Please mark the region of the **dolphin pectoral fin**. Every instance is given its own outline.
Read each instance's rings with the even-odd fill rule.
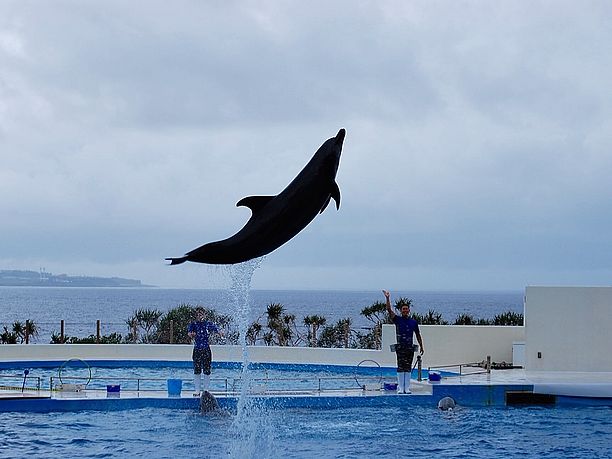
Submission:
[[[254,214],[270,202],[276,196],[249,196],[240,200],[235,206],[244,206],[250,208],[253,214]]]
[[[340,203],[340,191],[338,186],[336,182],[334,182],[332,186],[332,189],[329,196],[322,207],[319,213],[323,213],[332,198],[335,200],[337,209],[339,209]]]
[[[325,210],[329,203],[331,199],[331,194],[327,199],[325,203],[322,207],[319,213],[321,214]]]
[[[336,204],[336,208],[339,210],[341,197],[340,196],[340,191],[337,183],[335,182],[334,181],[331,192],[331,198],[335,199]]]

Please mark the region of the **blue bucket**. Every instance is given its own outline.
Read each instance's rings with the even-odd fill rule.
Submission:
[[[434,372],[430,372],[429,375],[429,381],[436,382],[442,381],[441,380],[441,375],[438,373]]]
[[[181,395],[182,385],[182,380],[180,379],[168,379],[167,381],[167,385],[168,395],[171,396],[179,396]]]
[[[119,393],[120,391],[120,385],[107,385],[107,393]]]
[[[389,382],[385,382],[383,387],[385,391],[396,391],[397,389],[397,383]]]

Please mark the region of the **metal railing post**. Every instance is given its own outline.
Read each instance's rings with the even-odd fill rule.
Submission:
[[[422,381],[422,360],[421,355],[418,355],[417,358],[417,381]]]
[[[169,343],[172,344],[173,344],[173,335],[174,321],[172,320],[170,320],[169,339]]]
[[[491,357],[489,354],[487,357],[487,362],[486,366],[487,372],[489,375],[491,372]]]
[[[99,318],[96,322],[96,344],[100,344],[100,320]]]
[[[63,344],[65,343],[65,321],[62,319],[60,322],[60,343]]]
[[[29,344],[29,325],[30,321],[28,320],[26,320],[25,325],[25,344]]]

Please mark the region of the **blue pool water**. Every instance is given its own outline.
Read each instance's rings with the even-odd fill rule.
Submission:
[[[60,370],[59,366],[51,368],[30,368],[26,384],[27,388],[36,388],[40,377],[40,388],[45,390],[49,389],[51,377],[55,388],[61,382],[87,384],[87,390],[95,389],[106,390],[106,385],[119,384],[122,390],[166,390],[167,379],[183,379],[183,391],[194,391],[191,362],[176,362],[182,366],[112,367],[100,367],[76,360],[66,365]],[[363,368],[357,370],[353,367],[346,368],[323,366],[319,369],[312,366],[292,368],[286,365],[251,368],[248,373],[250,383],[255,386],[263,387],[267,390],[304,390],[355,389],[366,383],[395,380],[395,369]],[[215,361],[211,379],[211,391],[240,391],[242,372],[236,365],[221,365]],[[21,387],[23,380],[23,369],[8,368],[0,371],[0,386]]]
[[[553,408],[460,408],[450,413],[424,407],[367,409],[355,408],[330,410],[298,409],[264,411],[248,406],[241,415],[201,415],[195,411],[160,409],[145,409],[116,412],[84,412],[39,414],[4,413],[0,421],[0,458],[44,457],[123,458],[128,457],[165,458],[186,457],[193,458],[220,457],[243,458],[370,458],[374,457],[539,458],[610,458],[612,441],[612,409],[607,407]]]

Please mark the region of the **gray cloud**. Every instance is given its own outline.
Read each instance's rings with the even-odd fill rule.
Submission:
[[[268,257],[256,277],[256,285],[272,288],[375,288],[387,278],[399,288],[520,288],[529,283],[609,283],[612,258],[607,237],[612,229],[612,198],[608,183],[612,170],[611,80],[609,6],[604,3],[542,2],[424,2],[259,2],[97,3],[63,1],[50,3],[11,1],[0,4],[0,266],[32,269],[44,264],[51,271],[134,277],[162,285],[206,285],[206,270],[196,266],[168,269],[161,260],[234,233],[248,219],[248,210],[233,207],[246,194],[277,194],[296,175],[319,145],[343,126],[349,131],[338,177],[343,197],[341,212],[327,210],[304,233]]]

